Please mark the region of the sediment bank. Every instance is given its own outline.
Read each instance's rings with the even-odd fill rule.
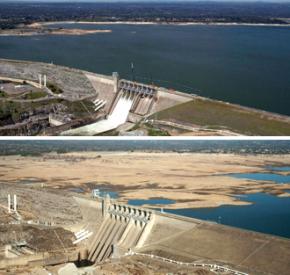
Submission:
[[[290,160],[290,155],[253,155],[174,153],[130,152],[109,153],[98,152],[57,154],[55,153],[45,154],[39,157],[4,156],[0,158],[1,173],[0,180],[9,184],[18,183],[32,179],[33,183],[45,184],[43,186],[59,189],[81,188],[82,192],[90,193],[92,188],[98,188],[118,193],[119,201],[124,202],[134,199],[140,199],[161,198],[174,200],[174,204],[169,204],[166,208],[186,208],[215,207],[226,204],[233,205],[241,205],[250,204],[240,197],[236,197],[237,194],[242,194],[264,192],[282,196],[285,196],[290,188],[290,183],[280,184],[269,181],[250,180],[230,177],[230,173],[249,173],[266,171],[265,167],[270,165],[289,166]]]

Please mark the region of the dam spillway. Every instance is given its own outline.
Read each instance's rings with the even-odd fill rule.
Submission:
[[[108,118],[89,125],[84,126],[76,129],[69,130],[63,133],[63,135],[95,135],[112,130],[125,123],[129,114],[129,112],[133,103],[133,99],[129,95],[123,94],[118,100],[115,107],[112,112],[108,117]]]
[[[152,86],[125,80],[119,80],[118,73],[113,74],[115,95],[109,108],[107,112],[107,118],[92,124],[81,127],[63,132],[62,135],[95,135],[113,130],[126,122],[130,112],[138,116],[144,116],[150,113],[156,99],[156,95],[157,91],[155,87]],[[95,102],[99,100],[101,99],[96,99]]]
[[[272,274],[288,275],[290,266],[289,260],[290,252],[290,241],[287,239],[251,231],[243,230],[216,223],[189,218],[172,214],[125,204],[112,200],[105,202],[106,198],[98,199],[89,199],[85,196],[78,195],[73,198],[79,207],[83,217],[78,224],[73,225],[72,229],[80,235],[84,232],[92,232],[89,238],[77,243],[73,246],[62,247],[54,233],[55,227],[50,226],[45,230],[51,230],[59,248],[54,250],[11,258],[0,258],[0,270],[10,267],[28,265],[49,266],[71,262],[84,266],[89,264],[91,268],[103,268],[103,262],[116,264],[120,266],[128,263],[144,263],[157,268],[164,265],[177,270],[186,269],[186,274],[193,274],[187,269],[193,266],[209,270],[218,267],[222,274],[231,274],[235,275],[255,274],[259,275]],[[14,234],[11,235],[14,241]],[[70,240],[73,235],[69,235]],[[52,241],[51,237],[48,242]]]
[[[100,262],[112,256],[116,247],[118,250],[125,251],[142,245],[144,242],[153,223],[153,217],[152,211],[144,210],[126,205],[122,205],[108,202],[109,201],[104,200],[103,211],[104,218],[102,223],[92,240],[91,244],[88,250],[88,260],[91,262]]]
[[[87,258],[90,263],[100,263],[110,258],[119,259],[132,255],[141,255],[160,261],[168,260],[169,262],[175,259],[177,264],[184,265],[199,264],[203,266],[210,263],[219,265],[230,274],[263,274],[267,273],[272,274],[288,274],[290,246],[289,240],[278,237],[240,229],[212,222],[195,219],[157,211],[150,209],[124,204],[110,199],[108,195],[100,204],[102,223],[95,229],[94,234],[89,241]],[[278,261],[270,261],[265,264],[259,264],[260,259],[266,259],[275,251]]]

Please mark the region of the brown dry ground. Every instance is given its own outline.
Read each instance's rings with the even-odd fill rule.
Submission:
[[[38,252],[51,251],[57,251],[59,250],[63,252],[66,249],[73,247],[72,241],[74,237],[72,233],[60,227],[51,228],[29,225],[24,225],[11,224],[7,225],[0,225],[0,246],[5,246],[3,245],[10,244],[14,241],[20,241],[25,240],[28,246]]]
[[[97,266],[96,273],[101,275],[118,274],[125,274],[146,275],[150,275],[157,274],[155,275],[178,274],[183,275],[187,274],[198,275],[210,275],[215,273],[205,269],[179,266],[175,264],[172,264],[153,259],[147,257],[139,256],[129,256],[131,257],[126,257],[119,260],[112,260],[99,266]]]
[[[49,187],[67,189],[74,187],[80,187],[89,192],[93,188],[100,187],[118,191],[122,202],[131,199],[166,198],[176,200],[176,204],[167,206],[173,208],[200,207],[214,207],[224,204],[241,205],[247,203],[232,195],[237,194],[266,192],[278,195],[285,195],[284,190],[290,189],[290,184],[276,184],[272,182],[266,182],[237,179],[224,175],[228,173],[255,172],[265,170],[264,165],[290,165],[290,155],[245,155],[223,154],[166,153],[150,152],[116,152],[112,153],[106,152],[87,152],[83,153],[74,153],[60,154],[52,153],[37,157],[5,156],[0,158],[0,181],[12,184],[22,180]]]
[[[178,266],[178,265],[160,261],[146,257],[137,256],[124,257],[126,258],[108,260],[104,263],[97,265],[93,267],[86,267],[81,270],[81,274],[102,275],[161,275],[174,274],[185,275],[189,274],[196,275],[211,275],[216,273],[210,271],[206,269],[199,268]],[[43,268],[38,267],[30,268],[25,268],[10,269],[10,271],[3,271],[3,274],[0,270],[0,275],[12,275],[16,274],[27,275],[40,275],[47,274],[47,271],[53,274],[58,274],[58,270],[66,264],[59,265],[46,267],[46,273],[40,273],[43,272]]]

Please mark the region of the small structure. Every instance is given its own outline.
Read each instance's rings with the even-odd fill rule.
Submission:
[[[40,88],[47,87],[47,76],[45,75],[39,74],[38,76],[39,82],[39,86]]]
[[[49,124],[52,126],[58,126],[66,124],[72,121],[72,115],[68,114],[64,114],[50,113],[49,116]]]
[[[135,114],[142,115],[146,115],[150,113],[153,107],[153,106],[157,99],[157,89],[155,86],[129,81],[124,79],[120,79],[118,73],[113,73],[113,78],[115,97],[114,101],[110,107],[109,114],[112,114],[120,99],[125,98],[133,102],[130,106],[130,112]]]
[[[95,99],[93,102],[94,106],[94,111],[96,112],[98,111],[106,105],[106,101],[104,100],[99,99]]]
[[[9,193],[8,196],[8,213],[11,213],[11,197]]]
[[[104,218],[108,213],[108,212],[110,205],[111,201],[110,196],[108,193],[104,199],[103,197],[102,204],[102,214]]]
[[[11,194],[8,194],[8,202],[7,206],[8,210],[8,213],[15,212],[13,213],[17,213],[17,196],[15,193],[13,196],[13,203],[11,200]]]
[[[95,198],[99,198],[100,196],[100,190],[98,189],[93,189],[92,192],[92,197]]]

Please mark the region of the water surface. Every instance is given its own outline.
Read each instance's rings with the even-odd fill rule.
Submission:
[[[141,206],[146,204],[147,205],[163,205],[174,204],[175,202],[174,200],[163,198],[152,198],[148,199],[137,199],[129,200],[128,203],[129,204],[137,206]]]
[[[229,176],[233,176],[231,177],[246,179],[264,181],[273,181],[273,182],[281,184],[286,183],[290,183],[290,175],[283,175],[272,173],[264,173],[260,172],[262,173],[240,173],[226,174]]]
[[[223,224],[259,232],[290,238],[290,198],[284,198],[262,193],[252,194],[240,199],[254,203],[252,205],[242,206],[234,206],[226,205],[215,208],[185,209],[167,210],[165,211],[168,212],[189,217],[212,221]]]
[[[48,62],[75,67],[99,73],[110,74],[116,70],[125,78],[131,78],[131,62],[134,62],[135,75],[137,80],[148,82],[153,82],[159,85],[188,92],[194,92],[198,89],[200,95],[284,114],[290,115],[289,103],[290,99],[290,29],[283,27],[222,26],[209,26],[123,25],[78,25],[59,25],[71,28],[102,29],[111,29],[113,33],[100,33],[82,36],[43,36],[21,37],[0,37],[0,58],[22,59]]]
[[[290,172],[290,166],[280,166],[282,167],[274,166],[276,167],[272,166],[270,166],[266,167],[266,168],[273,171],[281,171]]]

